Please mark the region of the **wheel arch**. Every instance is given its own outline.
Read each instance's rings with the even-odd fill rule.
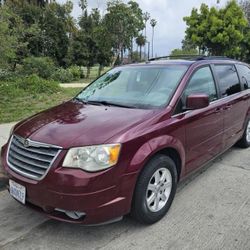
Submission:
[[[174,162],[177,168],[178,177],[178,181],[180,180],[182,176],[185,172],[185,152],[184,147],[181,142],[181,141],[171,136],[168,136],[164,135],[166,136],[161,136],[150,140],[146,143],[141,146],[134,156],[131,162],[129,171],[138,171],[140,176],[140,174],[150,160],[154,157],[159,154],[163,154],[169,156]]]
[[[182,170],[182,162],[179,152],[175,149],[170,147],[166,147],[166,148],[160,150],[155,153],[151,158],[157,155],[162,154],[167,156],[171,158],[174,162],[175,163],[178,176],[178,180],[179,182]]]

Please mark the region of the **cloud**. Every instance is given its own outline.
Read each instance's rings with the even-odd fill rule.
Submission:
[[[137,0],[142,10],[151,14],[151,18],[157,19],[157,25],[155,29],[154,49],[155,53],[159,56],[164,55],[168,55],[173,49],[181,47],[181,42],[185,35],[185,31],[186,27],[182,17],[190,15],[191,11],[193,7],[200,8],[201,3],[205,3],[210,6],[216,6],[218,0],[187,0],[189,1],[181,0]],[[103,12],[106,7],[106,0],[89,0],[88,3],[89,8],[99,7]],[[71,0],[74,4],[74,8],[73,13],[74,17],[78,17],[80,15],[81,11],[79,7],[79,0]],[[147,33],[148,35],[148,40],[152,41],[151,40],[152,29],[148,23]],[[220,6],[223,6],[228,0],[221,0]],[[58,0],[58,2],[64,3],[67,0]]]

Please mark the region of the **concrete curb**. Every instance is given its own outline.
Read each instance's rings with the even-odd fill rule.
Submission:
[[[7,184],[8,184],[8,179],[5,174],[4,176],[1,172],[0,175],[0,190],[1,190],[5,189]]]
[[[8,179],[6,175],[3,171],[3,169],[1,165],[1,162],[0,165],[0,192],[3,188],[4,190],[8,182]]]

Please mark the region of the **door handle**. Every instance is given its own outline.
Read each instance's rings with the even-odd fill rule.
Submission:
[[[223,108],[216,108],[214,112],[217,114],[221,113],[222,109]]]
[[[250,99],[250,95],[249,94],[242,97],[243,100],[247,100]]]
[[[225,110],[231,110],[232,106],[233,105],[226,105],[224,109]]]

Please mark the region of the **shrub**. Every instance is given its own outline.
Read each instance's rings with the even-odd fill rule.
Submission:
[[[54,80],[58,81],[62,83],[67,83],[68,81],[68,83],[74,80],[73,74],[72,74],[70,70],[68,69],[66,69],[60,68],[56,70],[51,77]]]
[[[55,93],[59,91],[61,89],[58,83],[58,82],[51,80],[46,80],[39,77],[38,75],[32,74],[32,75],[25,77],[20,78],[13,84],[17,87],[15,88],[21,89],[27,92],[36,94],[45,93]]]
[[[18,73],[7,70],[0,69],[0,81],[11,81],[18,77]]]
[[[78,80],[82,78],[84,78],[84,76],[82,68],[79,66],[72,66],[67,69],[73,76],[73,80]]]
[[[56,68],[54,63],[52,59],[48,57],[28,57],[23,60],[23,66],[21,70],[21,73],[25,75],[30,75],[35,74],[42,78],[47,79],[49,79],[55,70]]]

